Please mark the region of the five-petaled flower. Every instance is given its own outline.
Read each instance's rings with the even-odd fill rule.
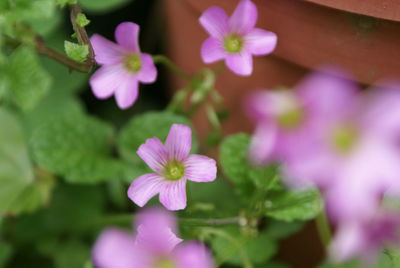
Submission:
[[[175,218],[170,214],[163,210],[153,208],[141,212],[137,215],[135,236],[125,231],[115,228],[109,228],[104,231],[97,240],[92,252],[93,263],[99,268],[200,268],[213,268],[214,266],[211,256],[206,248],[201,244],[197,242],[190,242],[182,243],[183,240],[175,236],[177,231]]]
[[[100,99],[105,99],[115,95],[118,106],[122,109],[126,109],[133,105],[138,96],[138,92],[139,82],[144,83],[152,83],[156,80],[157,72],[152,58],[150,54],[141,53],[138,42],[139,27],[136,23],[124,22],[117,26],[115,33],[115,38],[118,44],[112,42],[97,34],[93,35],[90,40],[94,50],[96,62],[103,66],[94,73],[90,79],[90,85],[95,96]]]
[[[140,206],[144,206],[154,195],[159,194],[161,203],[169,210],[178,210],[186,208],[186,183],[188,179],[195,182],[210,182],[215,180],[217,170],[215,160],[205,156],[195,154],[189,155],[191,148],[191,129],[184,125],[174,124],[171,128],[168,136],[164,145],[158,138],[153,138],[149,139],[139,147],[137,153],[155,173],[143,175],[133,181],[128,191],[129,198],[135,203]]]
[[[253,2],[249,0],[241,0],[230,19],[222,8],[215,6],[211,7],[204,12],[199,20],[201,24],[211,36],[202,44],[201,54],[202,58],[205,63],[210,63],[225,59],[227,66],[235,73],[239,75],[246,76],[251,75],[253,68],[252,55],[266,55],[270,53],[275,49],[277,42],[277,38],[276,34],[262,29],[254,28],[257,20],[258,14],[257,8]]]

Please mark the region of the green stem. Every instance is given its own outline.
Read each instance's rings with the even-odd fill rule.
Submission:
[[[156,64],[159,63],[164,65],[180,77],[184,79],[184,80],[191,81],[192,77],[192,76],[188,74],[176,65],[169,59],[166,56],[162,55],[153,55],[153,59]]]
[[[234,217],[230,218],[210,219],[206,219],[184,218],[180,218],[179,221],[181,224],[189,226],[214,226],[233,225],[238,225],[239,223],[240,218],[238,217]]]
[[[104,217],[100,217],[83,223],[78,228],[93,228],[93,226],[110,226],[115,225],[119,226],[130,225],[134,220],[134,215],[130,214],[122,214],[118,215],[109,215]],[[179,218],[178,220],[182,225],[193,226],[214,226],[235,225],[239,225],[239,217],[232,217],[230,218],[209,219],[193,218]]]
[[[331,240],[331,232],[329,223],[325,213],[325,211],[321,211],[321,213],[317,216],[316,221],[317,228],[320,239],[323,245],[326,247],[328,246]]]

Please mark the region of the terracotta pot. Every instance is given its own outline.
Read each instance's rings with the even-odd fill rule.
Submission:
[[[253,127],[241,109],[244,97],[252,90],[262,88],[272,88],[280,86],[292,86],[307,73],[323,64],[335,64],[349,70],[358,81],[364,84],[371,84],[380,79],[391,77],[400,77],[400,4],[398,0],[308,0],[304,1],[294,0],[254,0],[259,9],[259,18],[257,26],[278,33],[278,47],[272,55],[255,58],[253,75],[247,78],[239,77],[226,70],[220,76],[217,87],[224,97],[231,116],[224,124],[225,134],[241,131],[250,131]],[[164,0],[167,22],[169,55],[179,66],[192,73],[204,66],[200,57],[200,48],[207,35],[198,22],[198,18],[205,9],[213,5],[221,6],[230,14],[239,1],[235,0]],[[315,267],[322,257],[322,251],[317,242],[309,240],[317,240],[313,228],[308,228],[306,232],[286,245],[280,254],[292,257],[287,259],[294,267]],[[203,138],[209,127],[203,112],[199,113],[195,119],[195,127]],[[184,82],[179,80],[172,80],[173,88],[180,88]]]

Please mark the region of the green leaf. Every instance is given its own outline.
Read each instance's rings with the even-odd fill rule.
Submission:
[[[90,22],[85,15],[86,14],[80,13],[79,13],[76,18],[76,22],[79,26],[83,27],[87,26]]]
[[[128,3],[133,0],[80,0],[79,2],[83,8],[83,9],[91,12],[100,13],[110,12],[116,9],[120,8],[124,5],[128,4]]]
[[[50,18],[55,10],[56,4],[54,0],[13,0],[12,2],[13,4],[10,9],[11,12],[13,12],[13,16],[18,19],[23,20],[46,18]]]
[[[12,250],[11,246],[4,242],[0,240],[0,267],[6,267],[5,265],[10,257],[11,257]]]
[[[58,250],[54,251],[54,255],[55,268],[59,268],[83,267],[86,261],[86,260],[90,258],[90,250],[83,242],[76,239],[72,239],[71,240],[60,242],[55,248]]]
[[[155,137],[159,138],[163,143],[165,140],[173,123],[191,126],[191,124],[185,117],[167,112],[150,112],[135,117],[129,122],[125,126],[121,131],[118,137],[118,149],[121,156],[126,160],[134,165],[132,172],[142,176],[147,169],[147,168],[143,161],[135,154],[139,146],[144,143],[147,139]],[[197,144],[195,136],[193,131],[192,142],[192,152],[196,150]],[[133,173],[129,180],[132,180],[133,175],[137,175]]]
[[[82,45],[67,41],[65,41],[64,44],[65,49],[66,53],[68,56],[69,57],[75,60],[75,61],[82,62],[86,61],[87,57],[89,53],[89,49],[88,45]]]
[[[66,6],[67,5],[77,4],[77,0],[57,0],[57,4],[61,6],[62,7]]]
[[[26,47],[20,47],[13,52],[10,59],[8,71],[8,80],[9,93],[16,105],[25,110],[33,108],[41,98],[45,96],[51,85],[51,79],[46,71],[42,68],[34,51]]]
[[[14,206],[19,204],[20,199],[27,188],[33,183],[34,177],[32,168],[28,154],[25,138],[23,134],[22,129],[16,117],[9,112],[3,109],[0,109],[0,123],[1,127],[0,136],[0,216],[6,212],[11,210]]]
[[[225,138],[221,145],[220,152],[220,163],[224,174],[239,187],[237,187],[240,193],[247,195],[252,195],[254,192],[254,186],[261,189],[266,190],[270,189],[274,184],[276,180],[276,169],[272,167],[263,168],[257,167],[249,163],[248,152],[248,147],[250,142],[250,138],[247,134],[239,133]]]
[[[115,159],[111,158],[110,153],[113,130],[111,126],[94,118],[81,114],[48,121],[33,133],[31,141],[33,154],[38,164],[45,169],[56,174],[64,176],[67,181],[74,183],[96,183],[121,176],[122,172],[122,164]]]
[[[309,220],[314,218],[318,215],[322,208],[323,204],[320,196],[318,191],[314,189],[299,191],[291,191],[284,189],[280,190],[274,191],[268,194],[268,201],[266,201],[267,209],[266,216],[272,217],[276,219],[285,221],[302,220]]]
[[[275,255],[277,251],[277,244],[276,240],[272,239],[267,233],[261,233],[256,236],[252,237],[241,234],[238,228],[223,228],[230,236],[237,241],[234,244],[225,237],[221,236],[217,236],[211,240],[212,247],[216,253],[216,258],[223,262],[225,262],[236,265],[241,266],[243,262],[242,255],[244,253],[252,264],[259,264],[264,263]],[[241,253],[238,247],[240,245],[242,253]]]

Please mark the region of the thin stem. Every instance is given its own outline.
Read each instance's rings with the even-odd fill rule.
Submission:
[[[154,54],[153,59],[155,63],[159,63],[164,65],[179,76],[185,80],[191,81],[192,77],[192,76],[183,71],[183,70],[176,65],[169,59],[166,56],[162,55],[155,55]]]
[[[82,13],[82,11],[79,5],[75,4],[70,6],[72,7],[71,8],[70,19],[77,37],[78,43],[81,45],[87,45],[89,49],[89,53],[87,58],[86,63],[87,64],[91,67],[95,66],[94,53],[90,40],[86,31],[84,27],[80,26],[77,22],[77,18],[78,14]]]
[[[233,225],[238,225],[239,223],[240,218],[238,217],[234,217],[230,218],[212,219],[202,219],[180,218],[178,221],[184,225],[193,226],[214,226]]]
[[[316,221],[317,228],[320,239],[323,245],[326,247],[328,246],[331,240],[331,232],[329,223],[325,213],[325,211],[321,211],[321,213],[317,216]]]
[[[35,48],[39,54],[53,59],[66,66],[70,69],[85,73],[89,73],[96,64],[94,58],[94,52],[87,34],[85,28],[80,26],[76,22],[76,16],[82,11],[78,5],[71,5],[71,22],[78,39],[79,44],[84,45],[88,45],[89,49],[89,54],[85,62],[80,62],[76,61],[61,53],[47,46],[43,38],[36,34],[35,41]],[[15,48],[22,44],[19,40],[14,39],[6,35],[3,35],[5,42]]]

